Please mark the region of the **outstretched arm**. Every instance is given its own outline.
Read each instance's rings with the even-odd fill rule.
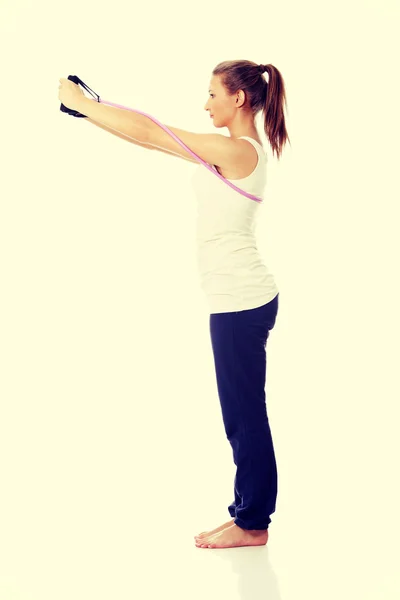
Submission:
[[[185,149],[167,132],[150,118],[133,110],[119,108],[107,105],[88,98],[83,95],[77,97],[76,104],[73,108],[87,117],[92,119],[133,138],[138,141],[173,153],[187,159],[193,159],[192,154]],[[195,154],[207,163],[232,171],[241,167],[244,161],[248,160],[249,152],[249,141],[237,139],[219,134],[202,134],[194,133],[166,125],[166,127],[174,134]],[[250,152],[254,153],[253,145]]]
[[[111,128],[132,138],[136,141],[143,143],[148,143],[148,123],[149,119],[143,115],[129,110],[115,107],[100,103],[95,100],[88,98],[82,94],[74,104],[73,108],[90,119],[102,124],[106,127]]]
[[[151,150],[158,150],[164,153],[181,158],[183,158],[175,153],[153,145],[147,144],[120,132],[112,128],[95,121],[95,120],[88,118],[82,120],[93,124],[109,133],[113,134],[122,139],[139,146]],[[196,159],[189,158],[185,159],[192,162],[199,163]]]

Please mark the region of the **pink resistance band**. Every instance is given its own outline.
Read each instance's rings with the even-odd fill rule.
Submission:
[[[208,169],[233,189],[237,191],[248,198],[257,202],[262,203],[262,199],[247,192],[241,189],[225,178],[184,144],[174,133],[161,123],[154,117],[144,112],[104,100],[101,100],[99,96],[94,92],[81,80],[76,76],[70,76],[67,78],[77,84],[81,84],[91,95],[95,95],[97,101],[104,104],[131,111],[141,114],[149,118],[160,126],[164,130],[172,136],[175,140]],[[76,116],[84,116],[79,113],[66,108],[62,103],[60,110],[67,112]]]

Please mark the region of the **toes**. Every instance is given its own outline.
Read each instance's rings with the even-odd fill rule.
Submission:
[[[208,540],[206,541],[202,540],[198,540],[195,544],[197,548],[208,548],[215,547],[215,544],[210,544]]]

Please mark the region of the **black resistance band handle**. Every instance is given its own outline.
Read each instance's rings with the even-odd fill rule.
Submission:
[[[67,80],[70,80],[76,84],[81,86],[85,89],[99,102],[101,97],[92,90],[78,77],[74,75],[69,75]],[[60,107],[60,111],[68,114],[75,117],[79,117],[88,118],[84,115],[75,110],[68,108],[61,103]]]

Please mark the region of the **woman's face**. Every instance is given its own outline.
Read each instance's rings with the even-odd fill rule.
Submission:
[[[209,98],[204,108],[212,116],[212,120],[215,127],[229,127],[236,118],[238,113],[237,109],[242,106],[245,98],[243,91],[239,89],[238,93],[230,96],[220,80],[219,76],[213,76],[210,82],[209,91]]]
[[[222,127],[228,116],[228,110],[229,105],[227,101],[227,95],[225,89],[220,81],[219,77],[215,76],[211,79],[208,94],[209,95],[208,100],[204,107],[206,111],[208,111],[212,119],[214,126],[218,127]]]

